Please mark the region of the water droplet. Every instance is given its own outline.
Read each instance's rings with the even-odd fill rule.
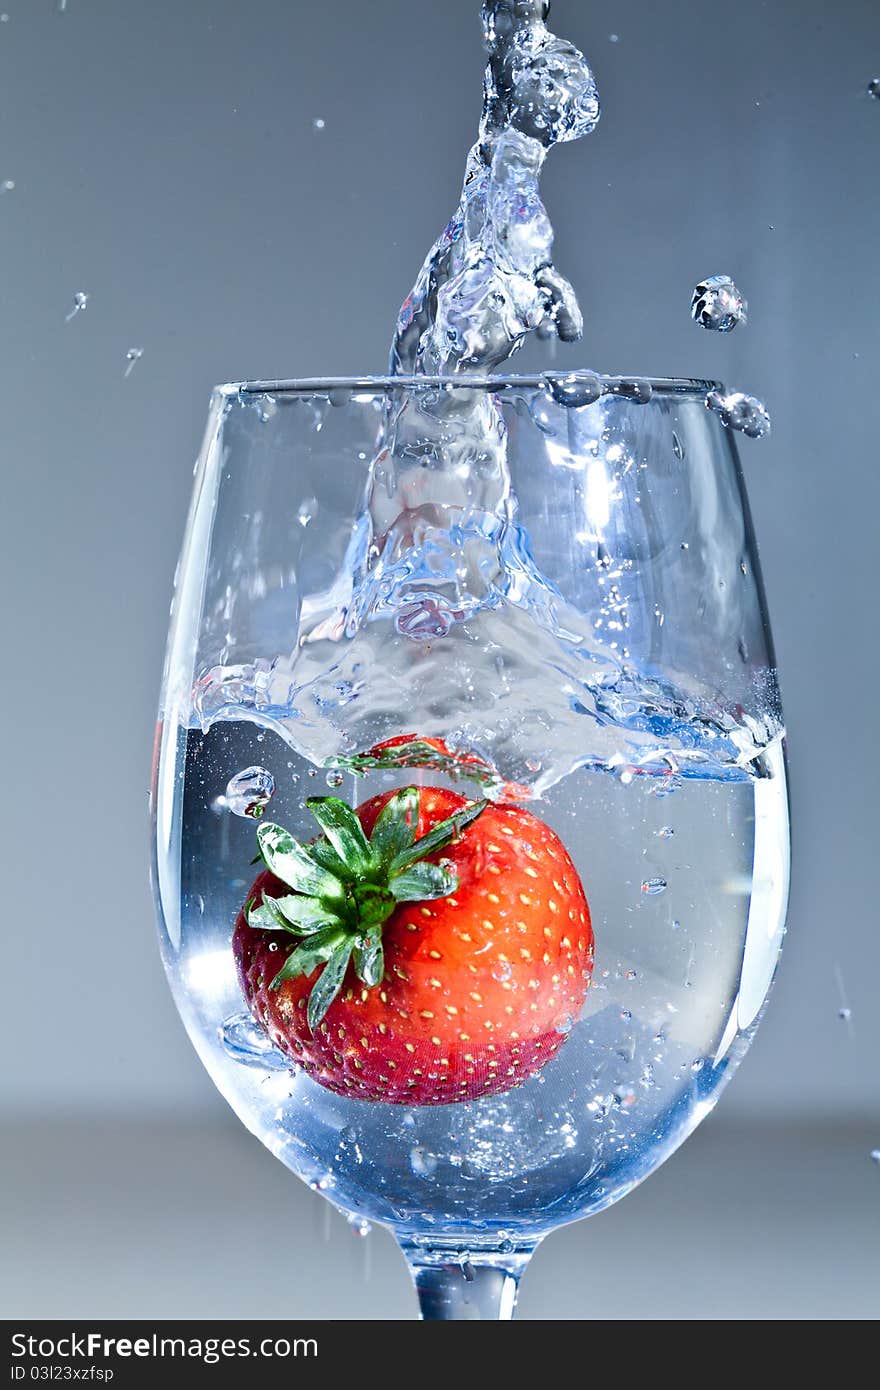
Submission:
[[[685,448],[677,432],[673,430],[672,435],[673,452],[676,458],[680,461],[684,461],[686,454]]]
[[[587,372],[575,372],[562,377],[548,378],[548,383],[552,396],[557,403],[570,408],[581,408],[591,405],[600,399],[603,393],[601,380],[595,374]],[[540,428],[544,427],[536,420]]]
[[[438,1165],[438,1158],[421,1145],[414,1145],[410,1152],[410,1165],[414,1176],[429,1178],[435,1173]]]
[[[699,283],[693,293],[691,312],[694,321],[705,329],[721,333],[731,332],[737,325],[748,321],[748,305],[732,279],[725,275],[714,275]]]
[[[870,1157],[873,1162],[880,1165],[880,1149],[876,1149],[870,1152]]]
[[[371,1234],[372,1227],[369,1221],[359,1215],[353,1214],[348,1214],[347,1219],[348,1223],[354,1235],[360,1238],[365,1238]]]
[[[751,438],[760,438],[769,434],[771,429],[770,417],[764,404],[757,398],[736,392],[725,394],[714,389],[707,395],[706,404],[709,409],[720,415],[722,422],[726,427],[745,434]]]
[[[0,183],[0,194],[4,194],[15,190],[15,180],[10,179],[6,179]]]
[[[574,1026],[574,1018],[570,1015],[566,1015],[563,1019],[558,1022],[555,1027],[555,1031],[562,1036],[567,1036],[572,1030]]]
[[[321,131],[325,129],[326,125],[326,121],[320,117],[313,118],[312,125],[316,131]]]
[[[611,33],[608,37],[610,42],[613,44],[617,44],[619,41],[619,35],[615,33]]]
[[[460,1252],[458,1262],[465,1281],[469,1283],[474,1282],[476,1276],[474,1267],[471,1261],[469,1251]]]
[[[637,979],[637,972],[631,969],[627,969],[625,973],[625,980],[630,981]]]
[[[867,86],[866,92],[868,96],[876,100],[880,100],[880,76],[871,79]]]
[[[669,826],[665,826],[655,831],[655,836],[660,839],[667,840],[673,837],[675,832],[673,828]]]
[[[259,818],[275,792],[275,783],[273,775],[264,768],[253,766],[240,771],[232,777],[227,785],[225,793],[225,805],[232,813],[240,817]]]
[[[127,350],[125,357],[127,365],[124,376],[128,378],[138,361],[142,358],[144,350],[139,347],[134,347]]]
[[[512,965],[506,961],[501,961],[492,972],[492,977],[497,981],[503,983],[507,981],[511,978],[513,971]]]
[[[545,389],[538,391],[532,397],[529,408],[530,415],[535,425],[545,434],[552,437],[556,435],[559,421],[558,413],[555,408],[554,393]]]
[[[307,527],[313,519],[318,510],[319,505],[317,501],[313,496],[301,502],[297,512],[297,519],[302,527]]]
[[[70,321],[78,314],[86,308],[90,295],[84,291],[79,291],[74,294],[73,306],[71,310],[66,316],[66,321]]]
[[[329,788],[337,788],[343,785],[345,778],[344,774],[339,771],[331,771],[326,774],[326,782]]]
[[[318,770],[314,768],[310,768],[308,771],[308,776],[311,778],[317,778],[318,774]]]
[[[668,884],[666,880],[661,877],[653,877],[642,882],[641,887],[641,892],[647,896],[656,896],[661,894],[666,891]]]
[[[846,1022],[850,1021],[852,1017],[852,1012],[850,1008],[846,1006],[844,1006],[838,1009],[838,1016],[839,1020]]]
[[[693,1061],[690,1068],[691,1072],[695,1074],[700,1072],[703,1068],[705,1064],[705,1059],[698,1059]]]

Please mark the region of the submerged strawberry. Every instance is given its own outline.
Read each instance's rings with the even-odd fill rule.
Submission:
[[[261,824],[257,835],[268,871],[257,879],[236,924],[233,943],[241,983],[251,1011],[277,1047],[326,1088],[360,1099],[418,1105],[460,1101],[511,1089],[542,1068],[558,1050],[582,1006],[592,971],[593,939],[588,904],[576,869],[556,833],[524,809],[470,801],[446,789],[409,787],[368,800],[355,812],[335,797],[313,798],[308,804],[325,834],[315,844],[301,845],[277,825]]]

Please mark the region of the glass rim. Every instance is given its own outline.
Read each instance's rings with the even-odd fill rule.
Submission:
[[[652,396],[704,396],[713,391],[724,391],[723,384],[715,380],[695,378],[657,377],[638,375],[608,375],[585,369],[566,371],[546,371],[534,374],[467,375],[423,376],[417,375],[296,378],[274,380],[268,379],[221,384],[214,388],[215,393],[225,397],[261,395],[273,396],[319,394],[338,391],[383,393],[393,390],[411,390],[434,387],[439,389],[480,390],[495,393],[598,380],[604,395],[626,396],[634,386],[649,386]]]

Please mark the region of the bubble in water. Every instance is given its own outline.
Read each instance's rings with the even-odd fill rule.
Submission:
[[[873,1162],[880,1165],[880,1148],[874,1150],[870,1152],[870,1157]]]
[[[852,1012],[850,1008],[846,1006],[844,1006],[838,1009],[838,1019],[847,1023],[851,1021],[852,1016]]]
[[[224,797],[226,808],[238,816],[256,819],[260,817],[274,794],[275,790],[274,776],[264,768],[253,766],[240,771],[231,778],[227,785]]]
[[[74,294],[73,306],[71,310],[66,316],[66,321],[70,321],[78,314],[86,308],[90,295],[84,291],[79,291]]]
[[[312,125],[316,131],[321,131],[325,129],[326,125],[326,121],[320,117],[313,118]]]
[[[669,826],[665,826],[655,831],[655,836],[660,839],[667,840],[673,837],[675,832],[673,828]]]
[[[866,90],[868,96],[874,99],[880,100],[880,76],[872,78],[868,85]]]
[[[574,1026],[574,1020],[571,1015],[567,1015],[556,1024],[555,1031],[562,1036],[567,1036],[572,1030]]]
[[[314,518],[318,510],[319,505],[316,498],[312,497],[303,501],[300,505],[297,512],[297,518],[301,526],[304,528],[308,526]]]
[[[685,448],[677,432],[673,431],[672,435],[673,451],[676,458],[680,461],[684,461],[686,454]]]
[[[127,364],[124,376],[128,378],[138,361],[142,358],[144,350],[140,347],[134,347],[127,350],[125,358]]]
[[[729,333],[740,323],[745,324],[748,320],[748,304],[732,279],[725,275],[714,275],[699,283],[694,290],[691,308],[692,317],[697,324],[705,329],[721,333]]]
[[[0,183],[0,195],[9,192],[14,191],[16,185],[14,180],[10,179],[6,179]]]
[[[348,1223],[354,1235],[360,1238],[365,1238],[371,1234],[372,1227],[369,1221],[359,1215],[353,1214],[348,1214],[347,1219]]]
[[[642,894],[649,896],[656,896],[661,894],[666,891],[668,884],[664,878],[660,877],[653,877],[642,882],[641,887]]]
[[[336,771],[331,771],[326,774],[326,782],[329,788],[338,788],[343,785],[345,778],[344,772]]]
[[[227,1018],[218,1030],[221,1044],[232,1059],[245,1066],[279,1069],[291,1069],[291,1064],[275,1047],[266,1033],[248,1013],[238,1013]]]
[[[723,393],[714,389],[707,395],[706,404],[709,409],[720,415],[722,422],[726,427],[745,434],[751,438],[760,438],[770,434],[771,427],[770,417],[763,403],[756,398],[742,393]]]
[[[433,1176],[438,1166],[438,1158],[421,1145],[414,1145],[410,1152],[410,1164],[412,1172],[415,1176],[427,1178]]]

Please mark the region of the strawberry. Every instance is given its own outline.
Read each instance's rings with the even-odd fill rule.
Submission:
[[[279,825],[260,824],[257,835],[266,871],[258,877],[236,922],[233,944],[241,985],[252,1013],[278,1048],[326,1088],[357,1099],[415,1105],[442,1104],[509,1090],[540,1070],[558,1050],[584,1002],[592,971],[593,939],[588,905],[577,871],[556,833],[525,809],[471,801],[447,789],[409,787],[369,799],[355,811],[335,797],[312,798],[307,804],[325,834],[311,845],[300,845]]]

